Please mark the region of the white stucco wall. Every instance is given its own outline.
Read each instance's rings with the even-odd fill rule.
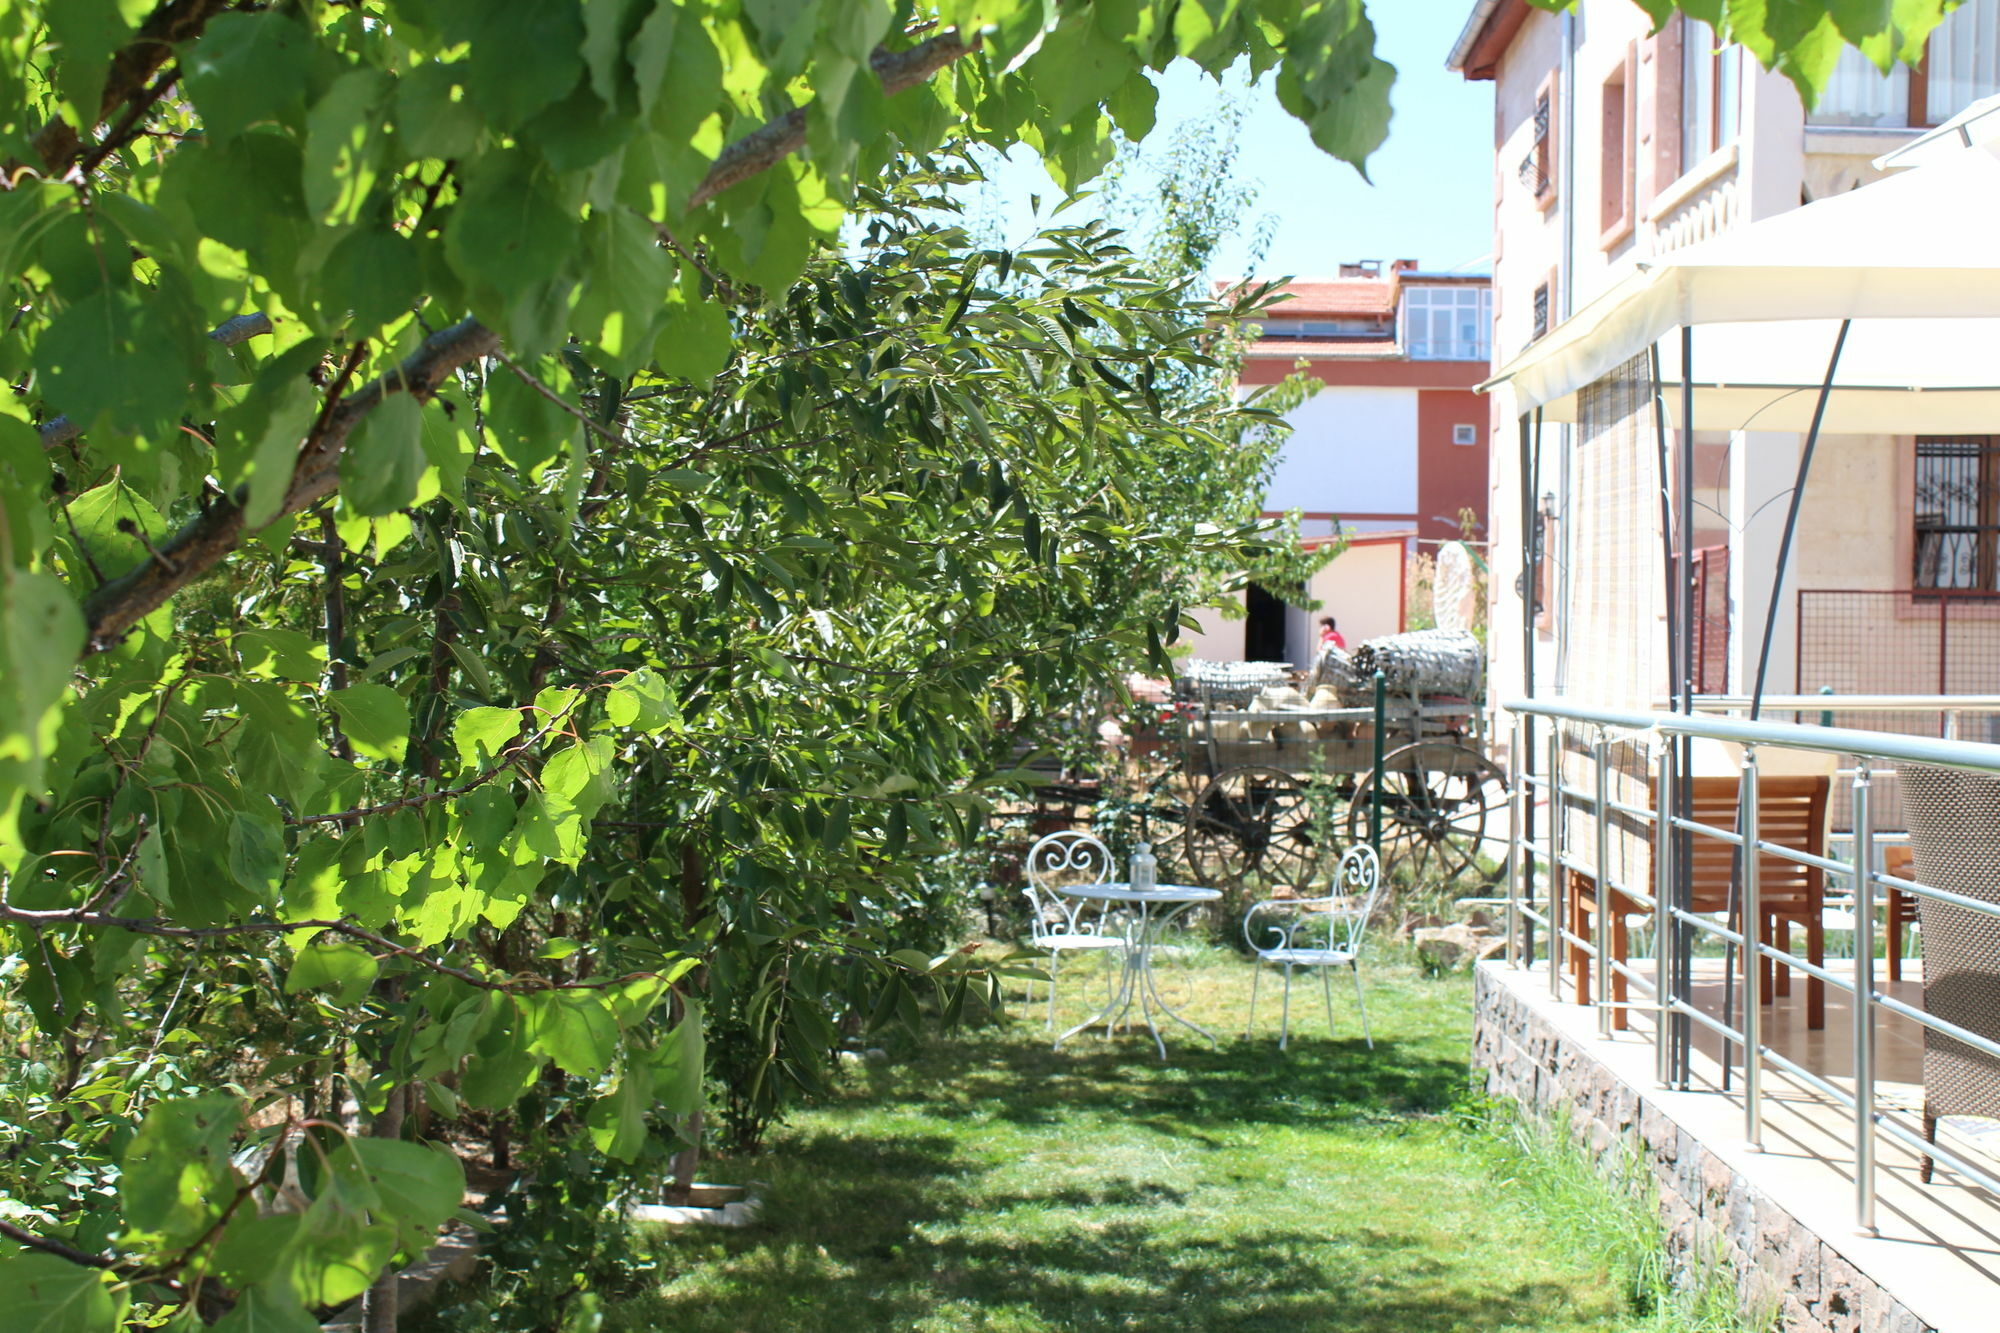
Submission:
[[[1406,557],[1405,546],[1400,542],[1350,546],[1314,576],[1308,588],[1313,598],[1321,603],[1320,609],[1310,613],[1313,645],[1317,643],[1318,618],[1332,614],[1350,650],[1366,639],[1399,632],[1402,624],[1403,565]]]
[[[1287,415],[1294,430],[1285,442],[1266,494],[1266,508],[1280,511],[1296,509],[1312,512],[1414,514],[1417,501],[1418,391],[1412,388],[1327,386]]]

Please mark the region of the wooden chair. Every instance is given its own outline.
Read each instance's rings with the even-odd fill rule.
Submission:
[[[1818,967],[1824,964],[1823,871],[1766,853],[1760,858],[1758,940],[1789,952],[1792,926],[1803,926],[1807,960]],[[1759,782],[1758,816],[1760,840],[1824,857],[1830,776],[1763,776]],[[1719,913],[1726,911],[1736,848],[1718,839],[1692,835],[1692,912]],[[1695,777],[1691,819],[1713,827],[1734,829],[1740,783],[1736,777]],[[1571,933],[1593,940],[1599,893],[1593,877],[1571,870],[1568,880],[1568,920]],[[1630,944],[1626,918],[1644,911],[1632,898],[1614,891],[1608,933],[1612,960],[1623,963]],[[1577,1003],[1590,1004],[1592,961],[1583,950],[1566,946]],[[1764,1003],[1790,993],[1791,967],[1776,971],[1768,957],[1760,960],[1760,988]],[[1808,1028],[1821,1029],[1825,1024],[1825,988],[1822,980],[1807,978]],[[1611,974],[1611,999],[1620,1006],[1627,998],[1627,980],[1615,968]],[[1624,1007],[1613,1010],[1613,1028],[1628,1027]],[[1649,855],[1645,883],[1650,891],[1654,879]]]
[[[1886,916],[1887,977],[1892,982],[1901,980],[1904,948],[1903,940],[1904,926],[1915,924],[1917,919],[1917,898],[1892,886],[1886,886]],[[1916,882],[1914,870],[1914,850],[1909,844],[1888,844],[1884,850],[1884,869],[1891,876]]]

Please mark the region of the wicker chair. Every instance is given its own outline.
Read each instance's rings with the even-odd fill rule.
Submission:
[[[1920,765],[1898,765],[1917,883],[2000,904],[2000,778]],[[1922,937],[1924,1008],[1936,1017],[1992,1040],[2000,1041],[2000,918],[1921,898],[1916,908]],[[1926,1027],[1923,1066],[1924,1102],[1922,1116],[1925,1139],[1934,1142],[1937,1120],[1944,1116],[2000,1117],[2000,1060]],[[1920,1180],[1930,1181],[1934,1162],[1926,1155],[1920,1162]]]
[[[1824,965],[1823,871],[1766,853],[1759,861],[1760,941],[1789,950],[1791,927],[1800,926],[1805,933],[1807,962]],[[1830,777],[1771,775],[1759,781],[1758,820],[1761,840],[1824,857]],[[1692,912],[1721,913],[1727,908],[1736,849],[1721,840],[1692,836]],[[1740,782],[1736,777],[1694,777],[1692,819],[1725,830],[1734,827]],[[1599,895],[1592,877],[1572,870],[1568,883],[1568,929],[1581,938],[1592,939]],[[1641,907],[1623,894],[1614,892],[1609,933],[1612,959],[1622,963],[1628,955],[1625,917],[1640,914]],[[1774,969],[1767,958],[1760,962],[1760,988],[1765,1002],[1790,993],[1791,968]],[[1583,950],[1571,948],[1569,954],[1576,1001],[1590,1003],[1591,962]],[[1807,979],[1807,1017],[1810,1030],[1825,1027],[1825,988],[1822,980]],[[1627,998],[1626,977],[1612,970],[1612,1001],[1622,1004]],[[1613,1028],[1627,1028],[1625,1008],[1613,1009]],[[1650,889],[1652,875],[1649,863],[1644,881]]]

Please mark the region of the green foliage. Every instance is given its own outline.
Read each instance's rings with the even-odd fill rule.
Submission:
[[[1269,420],[1226,393],[1227,339],[1261,294],[1210,300],[1141,261],[1103,224],[1057,226],[1020,248],[975,245],[952,217],[965,144],[1028,145],[1075,186],[1153,118],[1147,73],[1185,56],[1218,73],[1247,53],[1331,151],[1359,163],[1386,126],[1387,79],[1359,0],[1093,3],[662,0],[294,0],[256,8],[195,0],[71,0],[0,7],[0,276],[14,310],[0,352],[0,894],[8,989],[0,1115],[15,1131],[7,1188],[42,1247],[0,1260],[0,1283],[50,1328],[110,1329],[122,1318],[293,1330],[417,1250],[457,1203],[457,1159],[525,1140],[589,1159],[592,1185],[515,1214],[520,1227],[600,1205],[682,1143],[709,1076],[745,1137],[824,1082],[844,1029],[983,1013],[999,979],[929,936],[941,915],[910,867],[969,839],[1018,749],[1126,670],[1162,668],[1180,605],[1271,553],[1231,450]]]

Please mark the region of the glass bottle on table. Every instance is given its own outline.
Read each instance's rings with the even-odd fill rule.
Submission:
[[[1157,861],[1151,850],[1150,842],[1140,841],[1130,860],[1129,881],[1130,887],[1136,891],[1148,891],[1157,887]]]

